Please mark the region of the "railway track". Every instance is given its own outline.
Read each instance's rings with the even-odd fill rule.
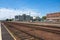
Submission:
[[[49,32],[55,33],[60,35],[60,27],[52,26],[53,27],[49,26],[45,26],[41,25],[43,26],[38,25],[28,24],[21,23],[17,23],[11,22],[13,24],[25,27],[32,28],[37,30],[41,30]],[[9,23],[9,22],[8,21],[8,23]]]
[[[8,28],[12,31],[13,30],[13,32],[16,36],[20,38],[20,39],[17,40],[42,40],[42,38],[39,38],[31,35],[23,31],[16,28],[14,28],[10,29],[12,28]]]
[[[31,26],[39,26],[40,28],[40,26],[44,27],[55,28],[56,28],[60,29],[60,26],[56,26],[48,25],[39,25],[31,24],[23,23],[11,22],[11,23],[19,25],[29,26],[33,25]],[[8,21],[8,23],[9,23],[9,22]]]
[[[55,29],[53,28],[52,29],[48,27],[48,28],[41,27],[36,25],[26,25],[26,24],[21,24],[21,23],[19,24],[18,23],[13,23],[13,22],[4,22],[5,25],[8,25],[10,28],[14,28],[12,30],[14,29],[14,30],[18,30],[16,31],[17,33],[16,35],[18,35],[20,37],[19,34],[23,35],[24,34],[25,35],[28,35],[26,38],[29,39],[28,36],[30,36],[30,38],[33,38],[34,40],[36,39],[36,40],[48,40],[49,38],[45,36],[42,36],[40,34],[41,33],[41,30],[44,32],[48,33],[47,35],[50,34],[48,32],[49,32],[53,34],[53,33],[57,35],[60,35],[60,31],[59,28],[55,28]],[[53,40],[56,40],[57,39],[51,38],[50,40],[53,39]],[[22,39],[25,40],[23,36]],[[58,38],[60,40],[59,37]],[[15,32],[15,31],[12,31]],[[39,32],[37,33],[37,32]],[[22,33],[24,33],[22,34]],[[10,29],[11,30],[11,29]],[[56,29],[56,30],[55,29]],[[31,39],[30,39],[31,40]]]
[[[45,40],[37,36],[31,34],[23,30],[19,29],[15,27],[17,25],[14,26],[8,23],[5,23],[5,25],[7,25],[10,30],[14,32],[13,33],[17,35],[20,39],[18,40],[22,39],[20,40]],[[15,30],[17,31],[14,31]]]

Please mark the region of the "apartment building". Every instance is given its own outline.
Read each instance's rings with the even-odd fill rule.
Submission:
[[[55,13],[46,14],[48,15],[46,16],[47,18],[46,17],[47,20],[48,21],[59,22],[60,22],[60,12],[57,12]]]
[[[24,14],[22,15],[16,15],[15,18],[16,21],[29,21],[33,19],[34,18],[29,15]]]

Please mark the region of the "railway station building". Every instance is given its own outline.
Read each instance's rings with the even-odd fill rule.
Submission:
[[[53,13],[47,14],[46,18],[47,16],[46,20],[49,21],[56,22],[60,22],[60,12],[55,12],[57,13]]]

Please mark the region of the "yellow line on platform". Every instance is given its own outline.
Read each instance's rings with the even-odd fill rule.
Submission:
[[[2,40],[2,36],[1,29],[1,21],[0,23],[0,40]]]
[[[17,40],[8,28],[2,23],[2,24],[4,27],[12,37],[14,40]]]

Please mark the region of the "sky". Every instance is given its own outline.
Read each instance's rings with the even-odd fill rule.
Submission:
[[[41,17],[47,15],[49,13],[60,12],[60,0],[0,0],[0,20],[3,19],[10,18],[14,18],[15,15],[20,15],[25,14],[33,16],[40,16]]]

